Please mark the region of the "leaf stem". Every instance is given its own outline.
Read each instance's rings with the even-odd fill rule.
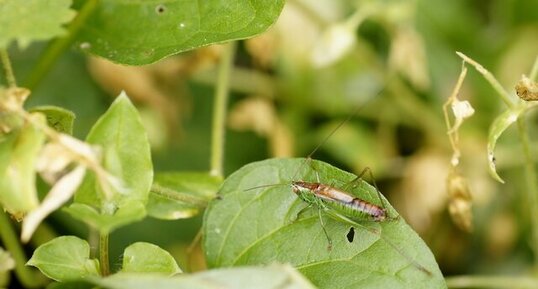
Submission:
[[[185,193],[180,192],[172,189],[161,186],[157,184],[152,184],[150,191],[162,197],[175,201],[184,202],[195,206],[202,207],[200,208],[206,207],[209,200]]]
[[[447,284],[448,288],[538,288],[538,278],[524,277],[498,276],[480,276],[474,275],[472,276],[466,275],[459,276],[449,277],[445,279]]]
[[[47,280],[39,273],[30,269],[30,268],[26,266],[27,259],[23,249],[13,228],[6,213],[2,210],[0,213],[0,237],[4,245],[15,261],[16,265],[15,272],[20,283],[26,288],[32,288],[43,287],[46,283]]]
[[[527,202],[529,207],[531,220],[532,243],[531,245],[534,256],[534,261],[538,266],[538,185],[536,180],[537,176],[533,160],[529,143],[529,137],[527,133],[527,127],[523,113],[517,120],[519,136],[522,146],[525,163],[525,175],[527,190],[525,190]]]
[[[25,87],[33,90],[43,78],[51,68],[63,51],[67,49],[74,39],[80,29],[97,6],[99,0],[87,0],[79,11],[77,15],[67,28],[67,35],[63,37],[57,38],[49,44],[45,51],[32,71],[29,77],[24,81]]]
[[[530,79],[534,81],[537,81],[538,75],[538,56],[537,56],[534,63],[532,69],[531,67],[531,72],[529,76]]]
[[[455,53],[460,57],[466,62],[474,66],[477,71],[483,75],[483,76],[490,84],[498,94],[506,105],[510,108],[513,108],[516,104],[516,102],[510,95],[502,86],[490,72],[477,62],[460,52]]]
[[[99,243],[99,257],[101,270],[101,274],[104,278],[104,276],[108,276],[110,274],[109,261],[109,233],[107,232],[100,232]]]
[[[7,50],[8,49],[0,49],[0,60],[2,63],[6,78],[6,82],[9,88],[17,87],[16,80],[13,71],[12,67]]]
[[[233,64],[236,44],[235,42],[230,42],[224,46],[224,51],[220,60],[217,85],[215,95],[213,114],[211,149],[210,171],[210,175],[222,177],[223,175],[223,162],[225,134],[225,123],[227,103],[229,92],[229,82],[231,69]]]

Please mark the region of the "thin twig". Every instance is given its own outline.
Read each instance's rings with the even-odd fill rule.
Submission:
[[[225,127],[227,103],[229,92],[229,81],[231,68],[233,64],[236,42],[230,42],[224,46],[224,52],[220,60],[218,79],[215,96],[213,115],[211,149],[210,174],[213,176],[223,177],[224,144],[225,138]]]
[[[110,274],[109,261],[109,236],[108,232],[100,232],[99,245],[99,256],[101,271],[102,277],[107,276]]]
[[[11,255],[15,261],[16,266],[15,268],[15,272],[21,285],[27,288],[32,288],[43,287],[46,283],[46,279],[36,271],[34,271],[25,265],[28,260],[15,232],[6,213],[0,210],[0,237],[4,246]]]
[[[484,77],[490,84],[509,108],[513,108],[515,106],[516,102],[506,90],[502,86],[490,72],[477,62],[460,52],[455,53],[460,57],[466,62],[474,66],[476,70],[484,76]]]
[[[7,50],[8,49],[0,49],[0,58],[5,74],[6,78],[6,82],[9,88],[17,87],[16,80],[13,71],[12,67]]]
[[[519,136],[522,146],[525,162],[525,177],[527,189],[525,191],[530,213],[531,221],[531,227],[532,241],[531,246],[533,250],[535,264],[538,264],[538,185],[536,179],[537,176],[529,143],[529,137],[527,131],[525,117],[524,119],[524,112],[517,120]]]
[[[531,71],[529,77],[532,81],[538,81],[538,56],[537,56],[533,65],[531,69]]]

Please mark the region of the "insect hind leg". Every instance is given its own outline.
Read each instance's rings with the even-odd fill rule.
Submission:
[[[350,182],[351,186],[350,190],[356,188],[360,183],[363,179],[363,177],[367,172],[368,174],[370,179],[373,184],[380,202],[383,208],[388,212],[388,207],[386,203],[381,195],[380,191],[377,185],[371,169],[369,167],[365,167],[357,177]],[[395,216],[388,216],[388,213],[384,221],[392,221],[397,220],[401,217],[399,215]]]
[[[329,235],[326,229],[325,225],[323,221],[322,214],[322,209],[320,208],[318,208],[318,213],[320,224],[323,230],[328,242],[327,250],[330,251],[332,250],[332,240]]]

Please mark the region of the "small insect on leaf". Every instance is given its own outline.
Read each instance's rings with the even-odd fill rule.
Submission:
[[[445,282],[430,250],[383,197],[387,219],[381,221],[353,220],[353,232],[350,236],[350,223],[343,220],[351,217],[340,211],[324,209],[320,212],[315,204],[305,202],[294,193],[291,184],[297,185],[301,179],[306,183],[323,183],[350,193],[351,201],[355,198],[376,206],[383,206],[375,188],[361,180],[349,183],[358,177],[316,160],[305,166],[305,159],[271,159],[246,165],[226,179],[220,190],[221,200],[210,202],[205,214],[203,245],[209,267],[237,266],[275,263],[288,263],[297,268],[319,288],[446,288]],[[332,241],[332,249],[328,250],[327,235]],[[320,225],[320,214],[324,227]]]

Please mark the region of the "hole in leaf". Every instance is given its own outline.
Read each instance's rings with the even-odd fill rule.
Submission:
[[[166,7],[164,5],[160,4],[161,5],[157,5],[155,9],[155,12],[158,14],[162,14],[166,11]]]
[[[346,236],[349,243],[352,243],[354,239],[355,233],[354,229],[352,226],[349,230],[349,231]]]

